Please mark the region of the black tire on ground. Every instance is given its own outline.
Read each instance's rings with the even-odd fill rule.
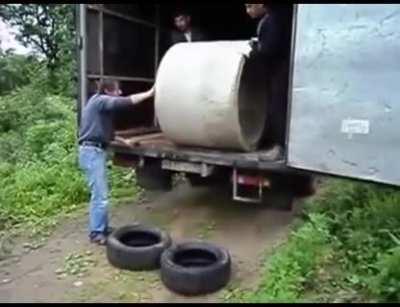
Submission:
[[[172,189],[172,178],[171,173],[162,169],[158,163],[153,163],[155,164],[150,164],[146,165],[142,168],[136,168],[136,176],[137,182],[139,186],[146,190],[155,190],[168,191]]]
[[[172,246],[163,253],[161,259],[161,280],[167,288],[176,293],[189,296],[206,294],[218,291],[228,283],[231,275],[231,261],[229,253],[224,249],[208,243],[202,242],[193,242],[191,243],[183,243],[176,246]]]
[[[156,228],[143,226],[144,225],[129,225],[120,228],[111,233],[107,239],[107,244],[106,248],[108,261],[114,266],[121,269],[132,270],[150,270],[160,268],[160,260],[162,252],[171,245],[171,239],[168,234]]]

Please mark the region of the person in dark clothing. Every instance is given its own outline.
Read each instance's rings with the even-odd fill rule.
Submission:
[[[273,64],[274,62],[286,59],[290,53],[290,38],[291,34],[290,13],[290,8],[282,6],[280,8],[278,5],[272,6],[273,5],[268,6],[262,3],[256,4],[246,4],[246,11],[251,18],[259,19],[256,33],[257,33],[258,42],[254,47],[266,60]]]
[[[128,96],[129,97],[120,97],[121,93],[118,82],[114,80],[104,80],[100,82],[98,92],[91,97],[83,109],[79,134],[79,165],[85,174],[91,194],[89,216],[89,238],[91,242],[103,245],[106,243],[106,238],[110,230],[108,223],[108,190],[106,160],[106,150],[108,145],[114,138],[114,131],[112,121],[112,116],[115,111],[134,105],[138,104],[153,96],[154,96],[154,87],[149,91]]]
[[[170,46],[171,46],[177,43],[202,41],[206,40],[206,35],[199,29],[195,27],[192,27],[191,20],[191,15],[184,11],[178,11],[174,16],[174,24],[177,29],[171,32],[170,42]]]
[[[259,19],[257,30],[257,40],[251,40],[251,44],[253,49],[253,56],[258,56],[262,57],[267,75],[268,82],[267,86],[268,90],[268,109],[265,138],[265,141],[272,145],[277,145],[280,153],[285,145],[286,120],[287,108],[288,72],[290,52],[291,34],[291,11],[291,7],[283,5],[267,5],[263,3],[245,4],[247,14],[252,18]]]
[[[283,148],[285,145],[286,129],[289,67],[291,39],[291,27],[292,5],[267,4],[259,3],[257,4],[245,4],[247,13],[253,18],[260,20],[257,29],[257,41],[253,40],[251,44],[254,51],[253,56],[262,56],[268,78],[268,83],[267,87],[269,92],[266,139],[271,144],[277,144],[276,148],[278,153],[278,158],[283,152]],[[273,183],[283,189],[287,189],[286,193],[291,193],[298,197],[312,196],[315,192],[314,176],[306,174],[293,174],[291,175],[279,175],[273,179]]]

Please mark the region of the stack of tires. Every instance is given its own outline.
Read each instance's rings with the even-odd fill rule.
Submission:
[[[160,269],[161,280],[167,288],[176,293],[184,295],[197,295],[208,294],[220,290],[229,282],[231,274],[231,260],[228,251],[211,243],[203,242],[189,242],[177,244],[173,244],[171,237],[165,232],[157,228],[140,225],[131,225],[122,227],[114,231],[109,237],[107,241],[107,256],[109,263],[120,269],[138,271]]]

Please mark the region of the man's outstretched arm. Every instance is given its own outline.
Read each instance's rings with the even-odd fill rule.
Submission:
[[[101,109],[105,111],[111,111],[122,108],[130,106],[139,104],[144,101],[154,96],[155,92],[155,90],[153,86],[151,89],[145,92],[129,95],[131,96],[121,97],[107,97],[107,99],[104,99],[103,104]]]
[[[145,92],[131,95],[129,97],[134,105],[138,104],[154,96],[155,92],[154,85],[150,90]]]

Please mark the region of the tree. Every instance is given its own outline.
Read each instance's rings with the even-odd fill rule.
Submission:
[[[75,67],[75,38],[74,15],[74,5],[70,4],[4,4],[0,6],[0,18],[3,18],[4,22],[18,30],[16,39],[26,47],[30,47],[44,57],[49,73],[49,79],[51,82],[51,88],[55,91],[69,95],[73,95],[73,83]]]
[[[74,16],[73,5],[67,4],[3,4],[0,8],[0,15],[7,24],[18,29],[19,33],[16,35],[16,39],[22,43],[26,47],[30,46],[41,54],[45,56],[49,70],[54,70],[61,64],[70,57],[73,51],[74,37]]]
[[[4,55],[0,55],[0,95],[6,94],[10,92],[16,88],[24,85],[30,82],[30,69],[34,66],[36,61],[33,57],[21,55],[13,54],[7,51]]]

